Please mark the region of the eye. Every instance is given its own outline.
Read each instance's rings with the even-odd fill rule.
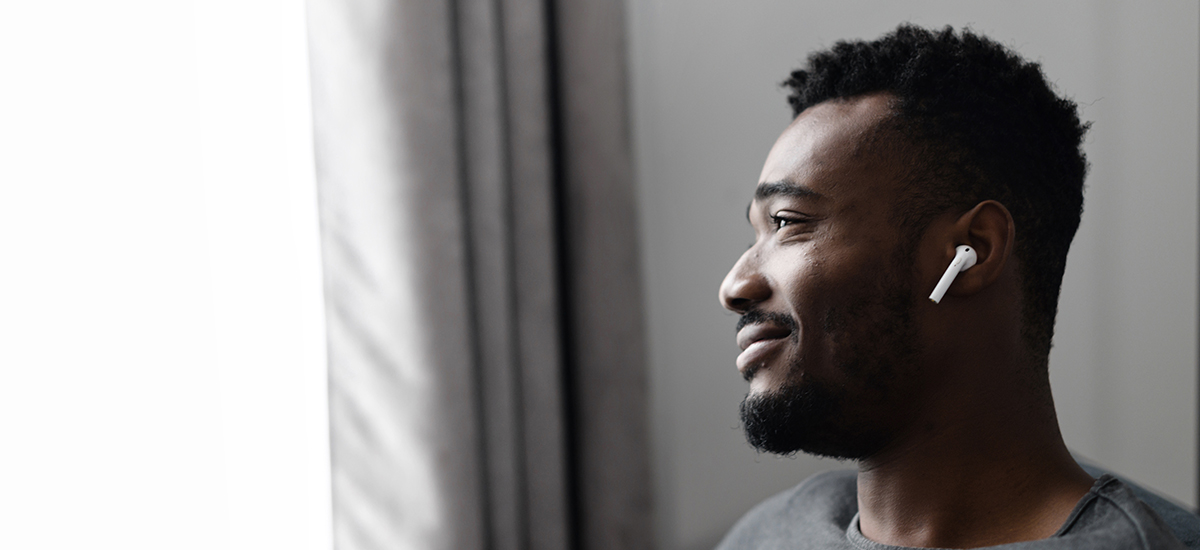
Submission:
[[[775,214],[770,216],[770,218],[775,229],[777,231],[789,226],[805,223],[810,220],[802,216],[787,214]]]

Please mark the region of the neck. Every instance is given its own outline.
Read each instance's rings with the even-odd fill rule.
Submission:
[[[961,393],[968,396],[910,424],[916,427],[882,451],[861,462],[857,486],[861,529],[866,537],[881,543],[903,546],[951,548],[968,548],[1047,538],[1055,533],[1069,516],[1076,503],[1088,492],[1094,480],[1074,462],[1062,441],[1052,403],[1021,402],[1000,398],[1009,392],[982,392]]]

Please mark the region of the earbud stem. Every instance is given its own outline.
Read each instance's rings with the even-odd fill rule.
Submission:
[[[933,303],[939,303],[959,273],[975,265],[976,261],[976,253],[970,246],[964,245],[959,245],[956,249],[956,253],[954,258],[936,285],[929,298]]]

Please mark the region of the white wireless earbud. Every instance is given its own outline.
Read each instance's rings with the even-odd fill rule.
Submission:
[[[933,302],[938,304],[958,274],[975,265],[977,260],[977,255],[973,248],[967,245],[960,245],[956,247],[956,255],[928,298]]]

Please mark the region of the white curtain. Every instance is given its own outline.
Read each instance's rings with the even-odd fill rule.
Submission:
[[[309,0],[315,138],[326,284],[335,545],[342,549],[467,549],[646,548],[650,543],[649,487],[637,250],[626,124],[621,7],[593,1],[560,5],[532,0]]]

